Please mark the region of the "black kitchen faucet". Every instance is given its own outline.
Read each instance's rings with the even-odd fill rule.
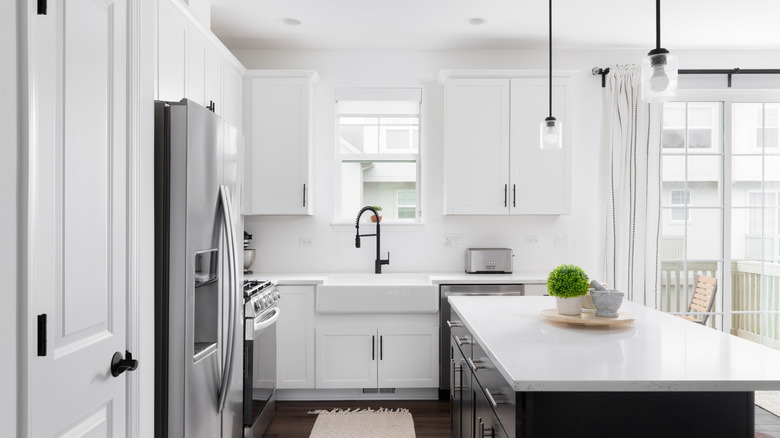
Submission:
[[[382,265],[389,265],[390,260],[389,251],[388,252],[388,257],[386,260],[382,260],[380,254],[380,226],[379,215],[376,209],[370,206],[364,206],[359,212],[356,219],[356,230],[355,245],[357,249],[361,247],[360,237],[376,236],[376,249],[375,272],[377,274],[381,274]],[[363,213],[368,210],[371,210],[377,218],[376,225],[376,232],[373,234],[359,234],[359,221]]]

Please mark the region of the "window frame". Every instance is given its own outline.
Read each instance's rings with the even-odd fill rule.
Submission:
[[[727,333],[733,331],[733,317],[749,317],[749,315],[765,315],[780,314],[780,311],[763,310],[763,306],[756,310],[735,310],[732,301],[732,267],[750,259],[732,257],[732,217],[746,207],[732,203],[733,180],[732,175],[732,157],[756,155],[744,152],[734,153],[732,130],[733,123],[732,108],[734,104],[747,103],[780,104],[780,90],[776,89],[766,90],[726,89],[679,90],[677,102],[723,102],[723,128],[721,141],[723,158],[721,165],[721,187],[722,207],[720,240],[722,255],[722,263],[718,276],[720,301],[712,311],[710,321],[714,318],[720,318],[718,329]],[[768,342],[777,342],[763,334],[754,339],[762,344]],[[681,149],[661,147],[663,155],[672,155]],[[687,250],[683,257],[683,263],[688,264]],[[768,154],[764,151],[762,157],[777,155],[772,153]],[[780,344],[774,344],[773,348],[780,348]],[[710,207],[692,207],[688,209],[706,208]],[[672,208],[661,206],[662,210]],[[686,312],[671,312],[681,314]],[[711,153],[703,155],[714,155]]]
[[[343,201],[342,182],[342,167],[345,162],[397,163],[414,163],[416,176],[415,183],[416,200],[415,211],[415,218],[402,219],[383,216],[382,225],[396,226],[423,225],[423,212],[421,191],[422,183],[423,116],[422,87],[412,88],[372,88],[368,89],[354,88],[337,88],[334,103],[335,157],[334,164],[335,169],[334,212],[332,225],[354,224],[354,218],[348,217],[342,217]],[[341,152],[341,144],[340,121],[342,117],[377,117],[377,152],[363,153]],[[390,128],[402,126],[412,126],[408,124],[393,125],[380,123],[382,118],[397,118],[416,117],[418,121],[416,128],[416,148],[396,150],[386,148],[386,140],[382,141],[382,128]],[[339,113],[339,100],[348,101],[401,101],[416,102],[418,109],[416,115],[395,113],[388,112],[384,113],[379,112],[370,114]],[[340,96],[349,96],[340,99]]]
[[[687,223],[691,223],[689,206],[691,205],[691,190],[687,188],[681,189],[670,189],[670,222],[676,224]],[[684,192],[684,201],[688,201],[681,204],[675,202],[675,192]],[[681,219],[674,217],[674,211],[684,211],[684,217]]]

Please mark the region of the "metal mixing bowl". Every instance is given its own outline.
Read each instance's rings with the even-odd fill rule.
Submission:
[[[246,271],[253,263],[255,259],[256,254],[256,250],[254,249],[244,249],[244,262],[243,266]]]

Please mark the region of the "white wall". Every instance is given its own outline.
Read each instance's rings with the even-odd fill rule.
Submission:
[[[417,227],[383,226],[382,252],[391,251],[391,263],[384,272],[425,271],[459,271],[463,269],[465,247],[511,247],[515,251],[515,271],[546,271],[563,262],[579,264],[593,277],[598,278],[602,271],[600,252],[602,240],[604,201],[604,161],[600,143],[602,92],[600,77],[590,74],[593,66],[639,62],[646,50],[561,51],[555,53],[555,69],[581,71],[573,80],[573,120],[567,121],[572,129],[573,187],[572,215],[558,216],[443,216],[443,140],[443,87],[435,81],[441,69],[544,69],[547,64],[546,51],[270,51],[235,50],[235,55],[249,69],[315,69],[322,79],[315,91],[314,217],[254,216],[246,218],[246,229],[255,236],[252,246],[258,249],[254,272],[371,272],[375,253],[373,243],[366,239],[361,249],[354,248],[354,226],[330,226],[334,217],[336,166],[335,152],[334,91],[335,87],[419,87],[423,88],[421,158],[422,162],[421,197],[424,225]],[[770,51],[679,51],[681,68],[720,68],[737,66],[743,68],[777,68],[771,62],[780,58],[780,50]],[[462,235],[463,248],[443,247],[443,236],[450,233]],[[554,248],[555,234],[568,235],[568,249]],[[540,245],[525,245],[526,235],[539,235]],[[299,237],[312,237],[313,247],[299,247]]]
[[[2,278],[2,301],[0,305],[0,347],[4,351],[3,360],[0,360],[0,421],[3,436],[17,436],[17,375],[18,369],[17,318],[18,274],[17,270],[18,224],[17,220],[18,206],[18,152],[19,138],[18,125],[17,26],[17,5],[15,1],[5,1],[0,4],[0,57],[3,61],[3,66],[0,70],[0,102],[4,102],[0,109],[0,132],[3,136],[0,151],[0,228],[0,278]]]

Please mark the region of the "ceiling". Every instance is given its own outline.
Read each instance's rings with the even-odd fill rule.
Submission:
[[[548,1],[542,0],[211,0],[212,31],[231,49],[346,50],[445,50],[468,49],[530,49],[547,47],[547,21]],[[662,3],[662,46],[670,49],[715,48],[780,48],[780,0],[667,0]],[[554,46],[560,48],[584,49],[607,48],[653,48],[655,41],[655,2],[651,0],[555,0],[553,4],[554,20]],[[278,22],[285,18],[300,19],[301,25],[291,26]],[[483,25],[470,25],[468,19],[483,18]]]

